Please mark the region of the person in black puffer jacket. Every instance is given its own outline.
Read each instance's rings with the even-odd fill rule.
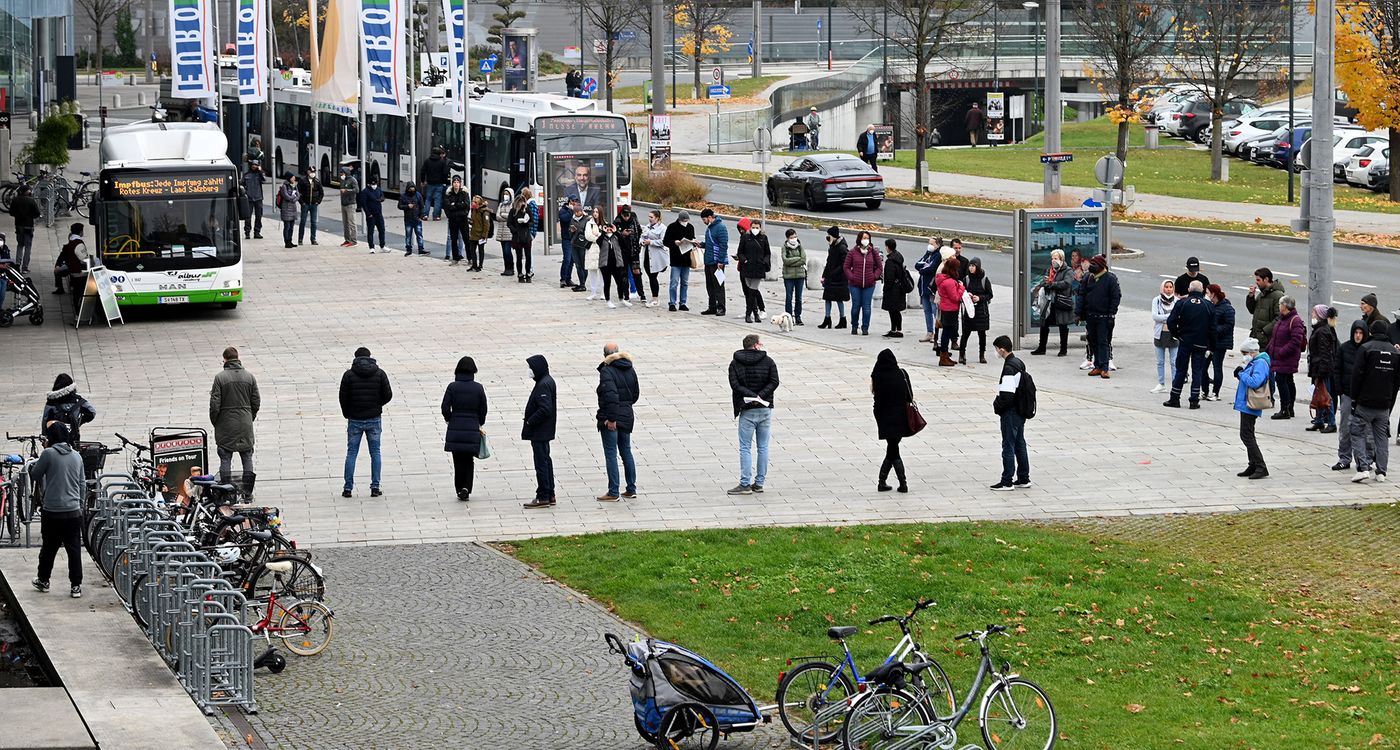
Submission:
[[[1316,411],[1308,431],[1331,433],[1336,431],[1336,375],[1339,344],[1335,330],[1338,313],[1335,308],[1320,304],[1314,306],[1314,326],[1309,338],[1307,350],[1307,375],[1315,389],[1324,388],[1329,395],[1330,406]]]
[[[447,424],[444,450],[452,453],[454,466],[454,483],[459,501],[469,501],[474,479],[474,461],[478,453],[483,433],[482,428],[488,412],[487,398],[483,387],[473,379],[477,369],[472,356],[463,356],[455,367],[454,380],[447,386],[441,405],[442,414]]]
[[[462,258],[462,252],[470,241],[469,224],[471,209],[471,196],[462,186],[461,177],[454,175],[452,179],[452,186],[445,196],[445,209],[448,219],[448,244],[444,260],[451,258],[451,265],[455,266],[459,264]]]
[[[381,467],[382,409],[392,398],[392,390],[388,376],[371,356],[369,348],[361,347],[356,350],[352,366],[343,374],[339,389],[339,400],[343,416],[347,421],[347,452],[344,467],[344,486],[342,497],[349,498],[353,496],[353,481],[362,435],[367,437],[372,466],[371,497],[381,497]]]
[[[1378,482],[1384,482],[1388,469],[1388,447],[1389,419],[1400,388],[1400,354],[1389,339],[1388,324],[1384,321],[1375,321],[1369,326],[1370,340],[1361,346],[1356,354],[1354,372],[1351,378],[1353,408],[1350,423],[1352,446],[1356,453],[1358,473],[1352,478],[1352,482],[1360,482],[1370,478]],[[1374,464],[1374,474],[1369,470]]]
[[[1350,468],[1356,455],[1351,435],[1350,426],[1354,396],[1353,381],[1358,353],[1362,345],[1370,339],[1365,321],[1358,319],[1351,324],[1349,338],[1338,347],[1334,380],[1336,385],[1334,396],[1338,420],[1338,461],[1331,469],[1335,471],[1342,471]]]
[[[631,436],[635,423],[634,404],[639,400],[639,383],[629,353],[619,351],[617,344],[608,341],[603,348],[604,358],[598,367],[599,384],[596,390],[598,401],[596,417],[603,445],[607,471],[608,491],[596,499],[603,502],[617,502],[620,497],[632,498],[636,496],[636,469],[631,447]],[[617,455],[621,453],[626,477],[626,490],[620,493]]]
[[[534,386],[529,396],[524,412],[521,438],[531,442],[537,482],[535,498],[529,503],[524,504],[525,508],[541,508],[556,505],[553,464],[550,454],[550,443],[555,437],[558,405],[556,384],[549,372],[546,357],[537,354],[526,359],[534,380]]]
[[[974,313],[973,317],[963,316],[963,328],[959,350],[959,364],[966,364],[966,349],[969,338],[975,331],[979,344],[979,362],[986,365],[986,333],[990,326],[990,316],[989,307],[994,295],[992,285],[979,258],[973,257],[968,264],[968,271],[964,280],[966,292],[972,296]]]
[[[754,333],[743,338],[743,348],[734,354],[728,370],[734,412],[738,420],[738,430],[740,461],[740,480],[738,485],[727,492],[732,495],[745,495],[763,491],[767,471],[773,410],[775,401],[774,394],[779,385],[778,370],[774,361],[763,351],[760,337]],[[751,444],[757,442],[757,471],[751,475]]]
[[[70,445],[76,446],[80,439],[80,427],[94,420],[97,413],[93,405],[77,393],[73,378],[68,373],[60,373],[55,379],[52,390],[48,393],[40,424],[40,433],[44,434],[44,429],[49,422],[57,420],[67,425]]]
[[[847,327],[845,304],[850,298],[849,285],[844,272],[844,262],[849,249],[845,239],[841,237],[839,227],[833,226],[827,230],[828,253],[821,277],[825,307],[824,322],[817,327],[829,329],[833,328],[831,321],[831,303],[836,302],[838,306],[839,322],[834,328],[843,329]]]

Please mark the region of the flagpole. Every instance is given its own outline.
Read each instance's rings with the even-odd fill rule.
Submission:
[[[418,165],[416,146],[416,109],[413,96],[418,80],[413,70],[417,60],[416,34],[414,32],[414,17],[412,0],[403,0],[404,17],[408,36],[408,59],[407,64],[408,82],[406,92],[407,102],[408,144],[410,159],[410,171],[406,178],[409,183],[416,183],[416,172]],[[404,180],[400,180],[400,191],[407,189]],[[422,196],[418,197],[421,207]]]
[[[214,77],[213,86],[215,93],[219,127],[227,135],[225,115],[222,92],[222,75],[221,56],[222,46],[221,41],[218,5],[212,0],[207,0],[213,11],[214,53],[213,59],[214,63]]]
[[[309,11],[310,53],[311,76],[314,85],[316,71],[319,66],[319,43],[317,25],[319,16],[317,0],[308,0]],[[319,168],[317,160],[319,155],[319,113],[316,108],[314,96],[310,106],[312,125],[313,150],[309,156],[310,166]],[[319,175],[324,186],[329,175]]]
[[[462,27],[463,67],[461,73],[463,81],[462,96],[463,96],[464,140],[463,161],[467,191],[470,196],[473,192],[472,167],[472,160],[470,150],[470,74],[470,52],[467,35],[469,20],[469,0],[462,0],[463,12]]]
[[[267,62],[268,66],[267,87],[265,102],[267,114],[265,120],[267,127],[264,140],[266,149],[264,153],[269,154],[272,160],[272,171],[277,173],[278,167],[276,156],[276,122],[274,96],[274,81],[277,74],[273,53],[276,47],[275,25],[273,21],[272,10],[272,0],[265,0],[268,38]],[[274,180],[281,179],[282,175],[274,173]]]

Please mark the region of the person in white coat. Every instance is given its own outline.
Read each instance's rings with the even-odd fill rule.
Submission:
[[[602,298],[602,278],[600,258],[600,250],[598,241],[602,233],[603,218],[601,208],[595,206],[584,228],[585,238],[589,244],[585,256],[589,294],[587,298],[589,301]]]
[[[1150,392],[1160,393],[1168,391],[1166,372],[1166,364],[1170,362],[1171,380],[1175,381],[1176,373],[1177,341],[1167,329],[1166,323],[1177,300],[1174,281],[1166,280],[1162,282],[1159,295],[1153,299],[1151,308],[1153,323],[1153,341],[1156,354],[1156,368],[1158,383]]]
[[[641,244],[644,254],[642,265],[649,279],[652,294],[647,306],[652,307],[659,306],[659,294],[660,288],[659,275],[666,272],[669,267],[669,252],[663,242],[666,229],[659,210],[651,210],[648,215],[648,223],[642,231]]]

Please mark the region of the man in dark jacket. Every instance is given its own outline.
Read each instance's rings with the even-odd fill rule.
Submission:
[[[220,464],[219,474],[221,482],[231,482],[232,459],[234,452],[239,454],[243,475],[243,490],[248,499],[252,497],[256,476],[253,463],[254,441],[254,423],[260,408],[260,392],[255,377],[245,369],[239,358],[239,351],[231,345],[222,352],[223,368],[215,377],[210,393],[209,416],[214,427],[216,451]]]
[[[663,245],[669,252],[670,259],[669,302],[669,312],[688,311],[688,284],[691,267],[690,253],[695,235],[695,228],[690,224],[689,213],[684,210],[680,210],[675,221],[667,226],[663,236]]]
[[[405,257],[413,255],[415,238],[417,243],[417,252],[421,255],[427,255],[423,240],[422,217],[422,197],[414,183],[409,183],[405,187],[398,201],[398,208],[403,212],[406,249]]]
[[[358,162],[352,159],[347,159],[341,163],[340,178],[340,198],[342,225],[344,240],[340,247],[353,247],[357,242],[357,224],[358,220],[360,183],[357,171]]]
[[[700,214],[702,222],[706,225],[704,240],[704,258],[708,304],[707,309],[701,314],[722,317],[726,315],[726,299],[725,286],[719,275],[724,272],[729,260],[729,241],[727,228],[721,218],[710,208],[704,208]]]
[[[1377,295],[1373,293],[1367,293],[1361,298],[1359,306],[1362,314],[1362,319],[1365,321],[1368,328],[1376,322],[1388,323],[1385,318],[1383,313],[1377,308],[1379,304]]]
[[[246,195],[251,206],[251,213],[244,226],[245,239],[254,238],[262,239],[261,233],[264,195],[262,186],[263,174],[260,165],[256,162],[251,162],[242,178],[242,184]]]
[[[31,195],[31,188],[27,185],[21,185],[11,203],[10,212],[14,220],[16,235],[16,253],[14,259],[22,274],[28,274],[34,234],[34,223],[42,214],[37,202]]]
[[[361,192],[360,200],[366,219],[366,231],[370,254],[376,254],[375,233],[378,230],[379,242],[378,247],[387,252],[387,245],[385,239],[385,224],[383,214],[384,193],[379,184],[378,176],[371,176]]]
[[[1003,471],[998,483],[989,488],[995,491],[1004,491],[1030,487],[1028,451],[1024,434],[1026,419],[1020,412],[1017,397],[1026,371],[1024,363],[1012,353],[1012,343],[1009,337],[1003,335],[996,338],[993,343],[995,351],[1003,360],[1003,367],[993,405],[994,411],[1000,419]]]
[[[96,411],[90,402],[77,393],[75,381],[68,373],[60,373],[55,379],[52,390],[48,393],[41,421],[40,429],[41,435],[48,424],[54,421],[62,422],[67,428],[68,443],[74,444],[79,443],[81,426],[95,420]]]
[[[572,239],[571,228],[578,205],[577,198],[571,197],[564,201],[558,212],[557,217],[561,247],[561,265],[560,288],[570,288],[574,286],[572,279],[573,274]]]
[[[1347,339],[1338,346],[1336,359],[1334,404],[1336,408],[1338,443],[1338,461],[1331,469],[1335,471],[1342,471],[1350,468],[1355,454],[1350,428],[1354,395],[1352,388],[1358,353],[1361,347],[1370,338],[1364,320],[1356,320],[1351,325]]]
[[[308,167],[304,175],[297,179],[297,185],[300,197],[299,201],[300,205],[298,236],[298,245],[302,244],[305,238],[307,224],[309,216],[311,231],[311,245],[318,244],[316,238],[319,210],[319,206],[324,198],[324,188],[317,175],[315,167]]]
[[[459,265],[462,258],[462,251],[470,242],[470,231],[471,197],[467,190],[463,190],[460,176],[453,175],[452,186],[445,196],[445,209],[448,219],[448,246],[445,252],[445,260],[450,258],[453,266]]]
[[[1352,446],[1357,458],[1358,473],[1352,478],[1352,482],[1361,482],[1369,478],[1381,483],[1385,481],[1388,465],[1388,445],[1390,413],[1394,406],[1400,386],[1400,353],[1389,341],[1388,324],[1384,321],[1376,321],[1370,325],[1370,340],[1361,345],[1356,355],[1355,371],[1352,377],[1352,413],[1350,419]],[[1374,474],[1368,469],[1374,461]]]
[[[1180,399],[1189,367],[1191,378],[1189,409],[1198,409],[1200,395],[1214,324],[1214,308],[1204,297],[1204,287],[1200,280],[1190,281],[1188,296],[1174,305],[1167,321],[1167,326],[1172,335],[1180,341],[1176,359],[1170,397],[1163,405],[1172,408],[1181,408]]]
[[[534,380],[534,386],[525,405],[521,438],[531,442],[537,487],[534,499],[523,506],[528,509],[551,507],[556,504],[553,463],[550,453],[550,442],[555,438],[558,405],[556,384],[549,372],[546,357],[536,354],[526,359]]]
[[[360,347],[355,351],[352,366],[343,374],[339,389],[339,401],[343,417],[347,420],[347,451],[344,467],[344,486],[342,497],[349,498],[353,496],[354,475],[362,436],[367,436],[371,462],[371,497],[381,497],[381,447],[383,406],[392,400],[393,393],[388,376],[377,364],[366,347]]]
[[[1116,316],[1121,299],[1121,291],[1116,275],[1107,270],[1107,260],[1102,254],[1090,259],[1090,274],[1085,277],[1081,286],[1081,312],[1087,325],[1089,342],[1093,351],[1094,367],[1087,374],[1108,379],[1113,330]]]
[[[83,459],[74,449],[65,424],[55,421],[46,426],[44,432],[48,445],[31,468],[31,477],[44,487],[42,513],[42,541],[36,580],[31,583],[42,593],[50,589],[50,576],[58,549],[61,545],[67,551],[71,598],[80,598],[83,577],[81,535],[82,521],[82,500],[86,493]]]
[[[636,469],[631,447],[631,436],[635,421],[633,406],[639,399],[639,385],[630,354],[619,351],[617,343],[607,342],[603,350],[604,358],[598,367],[599,383],[596,391],[598,399],[597,424],[602,439],[608,479],[608,491],[596,499],[605,502],[617,502],[619,497],[636,498]],[[625,491],[619,493],[619,479],[617,457],[620,452],[624,464],[626,483]]]
[[[443,208],[443,198],[451,179],[450,165],[444,156],[441,148],[434,148],[423,164],[420,171],[420,180],[426,187],[425,203],[422,208],[422,215],[425,219],[431,209],[433,222],[441,219]]]
[[[727,492],[731,495],[746,495],[763,492],[768,467],[774,396],[779,384],[778,370],[775,363],[763,349],[761,339],[756,333],[744,336],[742,349],[734,353],[728,372],[733,408],[738,421],[740,472],[739,484]],[[752,443],[757,439],[757,471],[752,475]]]
[[[55,285],[54,294],[63,296],[62,279],[68,277],[72,297],[74,313],[76,319],[87,284],[88,254],[83,238],[85,226],[81,223],[73,223],[70,227],[70,233],[67,243],[62,247],[56,260],[54,269]]]
[[[868,164],[872,170],[878,171],[877,162],[878,153],[877,138],[874,125],[870,124],[865,131],[858,135],[856,147],[859,158]]]
[[[1259,341],[1262,351],[1266,351],[1275,325],[1280,315],[1279,302],[1284,295],[1282,288],[1274,281],[1272,271],[1265,266],[1255,270],[1255,285],[1250,288],[1246,297],[1246,308],[1252,315],[1250,337]]]
[[[986,124],[986,117],[978,102],[973,102],[970,109],[965,115],[965,120],[964,127],[968,136],[969,142],[974,149],[977,145],[982,131]]]
[[[577,284],[570,289],[574,292],[584,292],[588,273],[586,269],[587,257],[591,244],[586,235],[585,230],[589,220],[585,213],[581,203],[574,199],[573,204],[573,215],[570,225],[570,251],[567,255],[575,266],[577,277]]]

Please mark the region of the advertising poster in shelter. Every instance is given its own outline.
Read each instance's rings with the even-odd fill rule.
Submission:
[[[1005,140],[1005,123],[1006,119],[1005,96],[1004,92],[988,92],[986,106],[986,141],[991,142],[1000,142]]]
[[[1062,271],[1070,277],[1072,293],[1079,288],[1079,279],[1074,273],[1075,264],[1107,251],[1104,215],[1103,209],[1033,209],[1018,212],[1017,259],[1022,279],[1018,294],[1028,301],[1026,315],[1022,317],[1027,331],[1037,331],[1054,301],[1054,295],[1037,291],[1050,269],[1053,251],[1058,250],[1063,253],[1066,265]]]
[[[875,125],[875,133],[877,148],[877,160],[884,161],[891,161],[895,159],[895,141],[893,125]]]
[[[585,216],[591,216],[594,209],[599,209],[603,221],[611,221],[616,214],[615,195],[615,155],[610,152],[559,153],[548,153],[548,178],[545,182],[547,206],[552,207],[554,217],[569,198],[577,198],[584,209]],[[558,236],[559,228],[557,221],[547,221],[549,240],[553,244],[561,240]]]
[[[671,164],[671,115],[649,115],[649,163],[651,171],[658,172],[669,171]]]

